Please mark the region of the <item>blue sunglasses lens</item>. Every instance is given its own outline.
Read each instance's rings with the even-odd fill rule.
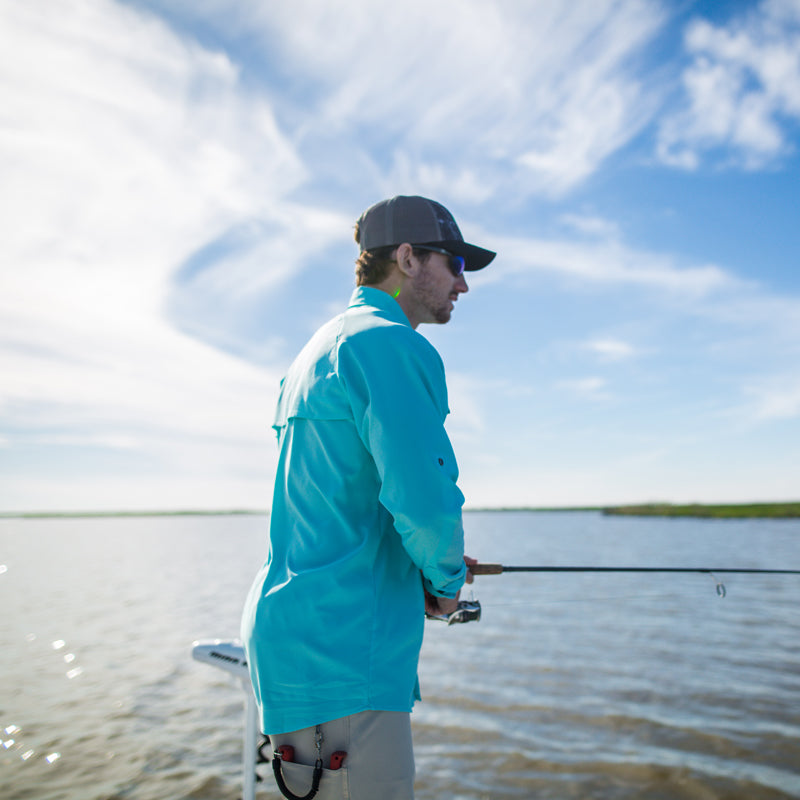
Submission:
[[[464,257],[452,253],[442,248],[422,245],[417,245],[416,248],[423,250],[440,253],[447,256],[448,260],[448,266],[454,277],[459,277],[463,275],[465,268],[465,261]]]

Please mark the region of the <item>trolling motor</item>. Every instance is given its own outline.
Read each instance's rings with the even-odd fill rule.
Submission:
[[[259,744],[258,716],[256,703],[249,675],[246,657],[243,645],[237,640],[223,641],[218,639],[197,641],[193,642],[192,655],[194,659],[217,667],[239,678],[246,696],[245,709],[243,757],[243,800],[255,800],[255,782],[260,779],[256,771],[257,765],[267,760],[263,753],[264,744]]]

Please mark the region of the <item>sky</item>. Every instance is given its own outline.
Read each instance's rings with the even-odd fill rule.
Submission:
[[[601,505],[642,502],[740,502],[800,499],[800,0],[745,2],[673,0],[413,0],[380,6],[366,0],[267,3],[200,0],[0,0],[0,511],[268,509],[277,455],[271,424],[280,378],[317,326],[346,306],[353,288],[353,224],[365,207],[396,194],[422,194],[451,209],[467,240],[499,253],[489,268],[472,275],[449,325],[419,327],[441,353],[448,377],[451,436],[467,507]]]

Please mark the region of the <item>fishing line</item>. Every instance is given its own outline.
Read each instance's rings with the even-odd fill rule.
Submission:
[[[482,608],[541,605],[554,605],[564,603],[575,603],[598,602],[622,600],[641,600],[650,599],[659,600],[674,599],[674,594],[639,594],[637,595],[611,596],[602,596],[560,599],[503,602],[497,603],[481,603]]]

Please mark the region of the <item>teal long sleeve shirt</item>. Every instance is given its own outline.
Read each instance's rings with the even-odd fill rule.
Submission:
[[[274,425],[279,441],[279,459],[270,521],[268,557],[251,587],[242,618],[242,633],[264,733],[286,733],[365,710],[410,711],[419,694],[416,674],[424,624],[424,587],[435,596],[455,597],[465,578],[461,509],[464,497],[457,486],[458,467],[443,423],[448,411],[444,369],[438,353],[424,337],[413,330],[398,303],[387,293],[371,287],[358,287],[346,311],[322,327],[300,353],[282,382]]]

